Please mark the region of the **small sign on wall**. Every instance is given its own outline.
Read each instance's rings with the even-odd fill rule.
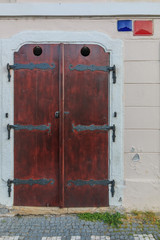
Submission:
[[[133,35],[136,36],[148,36],[153,35],[153,21],[151,20],[135,20],[133,26]],[[132,31],[132,20],[118,20],[117,23],[117,30],[120,32],[125,32]]]
[[[153,22],[150,20],[146,21],[147,20],[143,21],[134,21],[134,35],[136,36],[140,36],[144,35],[148,36],[149,35],[153,35]]]
[[[128,31],[132,31],[132,20],[120,20],[118,21],[117,22],[117,27],[118,31],[121,31],[123,32],[126,31],[124,32]]]

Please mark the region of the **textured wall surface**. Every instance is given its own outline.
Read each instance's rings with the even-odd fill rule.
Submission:
[[[160,186],[159,178],[160,176],[160,111],[160,96],[159,73],[159,40],[148,40],[146,39],[125,41],[125,52],[124,56],[125,76],[125,104],[124,137],[125,165],[125,185],[126,183],[125,192],[125,206],[133,208],[159,208],[160,195],[158,190]]]

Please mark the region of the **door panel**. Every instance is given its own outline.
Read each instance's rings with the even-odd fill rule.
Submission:
[[[24,67],[28,64],[47,64],[51,67],[53,62],[56,68],[52,69],[21,69],[15,70],[14,77],[15,75],[14,90],[14,123],[21,125],[29,125],[36,126],[43,125],[50,126],[50,130],[43,131],[35,130],[15,130],[14,139],[15,158],[14,171],[14,176],[16,179],[25,180],[29,179],[36,180],[43,180],[40,184],[29,185],[22,181],[22,184],[15,185],[14,194],[14,205],[39,206],[57,206],[59,201],[58,186],[58,174],[59,170],[58,161],[58,149],[59,145],[58,138],[58,121],[53,114],[58,110],[58,88],[59,46],[57,45],[39,45],[42,49],[42,54],[39,56],[34,55],[33,51],[34,45],[24,45],[15,55],[15,64],[25,64]],[[39,68],[42,65],[38,65]]]
[[[82,56],[81,51],[83,45],[65,45],[64,56],[65,67],[64,70],[64,91],[65,89],[64,98],[64,111],[69,112],[65,117],[64,122],[64,127],[65,131],[64,136],[64,163],[65,179],[64,202],[66,207],[79,207],[108,206],[108,187],[105,182],[108,178],[108,132],[104,130],[93,130],[97,126],[102,127],[100,126],[108,125],[108,73],[101,71],[97,71],[83,70],[84,66],[88,66],[92,65],[99,66],[104,66],[109,65],[109,57],[100,46],[93,45],[89,45],[90,53],[88,56]],[[83,65],[81,71],[77,70],[69,70],[76,68],[79,64]],[[89,129],[84,130],[84,128],[89,127]],[[72,66],[69,68],[72,63]]]
[[[81,49],[85,46],[80,44],[41,44],[42,53],[38,56],[33,54],[34,44],[23,45],[19,51],[15,53],[14,59],[16,66],[14,74],[14,124],[20,126],[19,130],[15,129],[14,136],[14,178],[17,180],[14,188],[14,205],[27,206],[50,206],[73,207],[91,207],[108,206],[108,131],[105,129],[108,124],[108,72],[96,67],[109,66],[109,53],[105,53],[104,49],[97,45],[87,45],[90,50],[89,56],[82,56]],[[59,118],[55,118],[55,111],[60,111]]]

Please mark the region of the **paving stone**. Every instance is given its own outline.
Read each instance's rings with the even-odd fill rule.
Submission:
[[[18,240],[19,238],[19,236],[2,236],[1,238],[0,236],[0,240]]]
[[[146,235],[148,234],[134,234],[134,239],[137,240],[155,240],[155,239],[152,234]]]
[[[110,240],[110,237],[108,236],[98,236],[92,235],[91,238],[91,240]]]
[[[81,236],[73,236],[72,235],[71,240],[81,240]]]
[[[160,237],[160,231],[157,226],[154,226],[150,224],[143,224],[143,226],[136,223],[132,224],[122,224],[120,228],[115,228],[101,222],[92,222],[81,220],[75,215],[65,215],[57,216],[53,215],[54,216],[33,216],[11,217],[0,217],[0,240],[4,240],[4,236],[8,236],[6,240],[15,240],[14,236],[19,236],[18,240],[56,240],[61,240],[56,238],[58,237],[62,240],[116,240],[150,240],[158,240]]]

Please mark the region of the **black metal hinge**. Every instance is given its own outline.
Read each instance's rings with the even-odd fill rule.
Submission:
[[[115,135],[116,128],[114,124],[112,125],[114,126],[110,126],[110,130],[111,128],[113,132],[112,135],[112,141],[115,142],[116,134]]]
[[[114,64],[112,67],[108,66],[101,66],[91,65],[87,65],[79,64],[74,67],[73,67],[71,63],[69,66],[69,68],[72,72],[74,70],[81,71],[87,71],[85,70],[94,71],[99,71],[108,72],[112,71],[113,84],[117,83],[116,82],[116,67]]]
[[[109,69],[111,70],[109,71],[112,71],[113,84],[117,83],[116,82],[116,66],[115,65]]]
[[[47,125],[22,125],[16,124],[18,125],[12,125],[8,124],[7,127],[8,135],[8,139],[10,139],[10,133],[11,129],[18,130],[26,130],[30,131],[35,130],[44,131],[48,130],[48,133],[52,132],[51,131],[51,125],[49,122],[47,127]]]
[[[16,179],[10,180],[9,178],[7,182],[8,190],[8,197],[12,196],[11,195],[11,188],[12,184],[19,185],[24,185],[29,184],[27,185],[33,186],[34,184],[43,185],[51,184],[52,186],[55,182],[55,180],[53,179],[48,179],[45,178],[41,179]]]
[[[111,180],[109,184],[111,184],[111,193],[112,197],[114,197],[115,191],[115,180],[112,180],[112,182]]]
[[[13,182],[13,180],[8,179],[7,183],[8,191],[8,197],[12,196],[11,195],[11,186]]]
[[[70,187],[72,186],[72,184],[76,186],[80,186],[78,187],[86,185],[92,186],[99,185],[104,186],[111,185],[111,193],[112,197],[114,197],[115,191],[115,180],[110,180],[106,179],[100,180],[92,180],[94,179],[86,180],[79,179],[75,180],[70,180],[67,182],[67,186]]]
[[[9,63],[7,64],[8,78],[8,82],[10,82],[11,77],[10,70],[15,68],[12,67],[15,65],[9,65]]]
[[[97,131],[95,130],[102,131],[107,131],[111,130],[113,131],[112,134],[112,138],[113,142],[115,142],[116,136],[115,131],[116,133],[116,129],[115,125],[111,126],[106,125],[108,124],[100,125],[94,125],[94,124],[87,126],[89,125],[80,125],[82,124],[76,125],[72,124],[72,127],[73,131],[75,130],[79,132],[84,131]]]
[[[47,63],[42,63],[36,64],[32,63],[24,64],[17,63],[13,65],[10,65],[8,62],[7,66],[8,76],[8,80],[10,83],[11,76],[10,72],[11,68],[13,70],[28,69],[30,70],[37,69],[45,70],[50,69],[54,69],[56,67],[54,63],[50,63],[52,64],[50,65]]]

